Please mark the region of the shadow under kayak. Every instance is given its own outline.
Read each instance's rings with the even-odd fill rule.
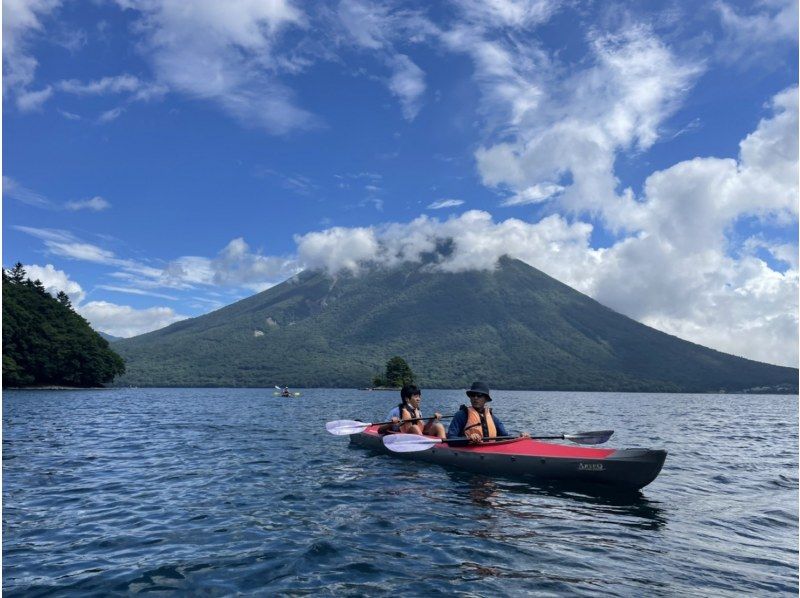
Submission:
[[[396,453],[388,450],[382,443],[382,436],[377,433],[377,426],[371,426],[362,433],[350,435],[351,444],[400,457],[454,467],[487,475],[498,475],[529,480],[553,480],[578,484],[597,484],[625,490],[637,490],[651,483],[660,473],[668,452],[662,450],[633,448],[625,449],[589,448],[537,441],[525,438],[502,441],[474,446],[439,444],[428,450],[418,452]]]

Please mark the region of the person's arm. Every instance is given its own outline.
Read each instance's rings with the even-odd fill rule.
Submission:
[[[396,407],[391,410],[386,419],[393,423],[388,423],[383,425],[379,427],[378,432],[380,434],[385,434],[389,432],[394,430],[394,426],[399,422],[399,411],[397,407]]]
[[[447,431],[447,438],[456,438],[462,435],[463,428],[466,422],[466,414],[463,410],[459,410],[455,415],[451,421],[450,425]]]
[[[510,435],[506,429],[503,423],[492,413],[492,415],[497,433],[498,436],[508,436]]]

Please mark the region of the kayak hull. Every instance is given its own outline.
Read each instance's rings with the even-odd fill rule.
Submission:
[[[404,458],[428,462],[492,476],[510,477],[530,481],[554,481],[578,485],[599,485],[624,490],[638,490],[652,482],[661,470],[667,455],[665,450],[641,449],[635,448],[627,449],[588,448],[522,439],[475,446],[439,444],[430,449],[418,452],[398,453],[390,451],[383,445],[382,438],[374,426],[361,433],[350,435],[351,444],[361,447]]]

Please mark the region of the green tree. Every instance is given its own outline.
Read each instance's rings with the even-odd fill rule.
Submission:
[[[41,282],[27,279],[20,284],[13,282],[23,270],[20,263],[2,279],[2,324],[3,386],[49,385],[94,386],[109,382],[126,370],[121,357],[109,348],[107,341],[91,328],[87,321],[70,308],[66,295],[57,299],[48,294]]]
[[[414,382],[414,375],[410,367],[404,359],[398,356],[396,356],[387,361],[386,368],[385,378],[388,386],[399,387],[406,384],[410,384]]]
[[[9,275],[11,282],[16,284],[20,284],[24,282],[26,278],[26,272],[21,262],[17,262],[14,267],[10,270]]]
[[[67,294],[63,290],[59,290],[55,298],[63,305],[71,309],[72,307],[71,302]]]

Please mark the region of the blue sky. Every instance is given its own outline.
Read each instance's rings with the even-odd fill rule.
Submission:
[[[98,330],[127,337],[210,311],[280,282],[305,268],[358,271],[366,264],[417,260],[440,239],[453,238],[456,251],[437,266],[444,271],[491,268],[503,253],[518,257],[618,311],[666,332],[737,355],[793,366],[798,362],[797,247],[797,7],[795,2],[588,2],[566,1],[340,2],[123,0],[113,1],[5,0],[3,9],[3,264],[21,261],[52,290],[66,290],[77,308]]]

